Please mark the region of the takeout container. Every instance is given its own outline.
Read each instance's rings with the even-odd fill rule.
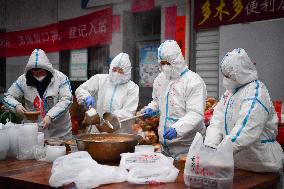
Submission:
[[[150,145],[136,145],[135,148],[135,152],[154,152],[155,148],[154,146]]]
[[[57,158],[66,154],[66,147],[64,146],[53,146],[47,145],[46,152],[46,158],[45,156],[46,161],[51,162],[52,162]]]
[[[136,145],[137,145],[139,140],[141,140],[141,136],[129,134],[86,134],[82,135],[76,136],[76,140],[78,148],[78,150],[85,151],[86,151],[91,155],[93,159],[100,163],[119,163],[121,157],[120,156],[121,153],[134,152],[135,146]]]
[[[61,140],[57,138],[47,138],[49,139],[45,139],[45,143],[46,145],[55,146],[64,146],[65,144],[64,140]]]

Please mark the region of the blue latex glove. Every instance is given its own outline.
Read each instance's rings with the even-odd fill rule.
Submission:
[[[92,96],[88,96],[85,101],[86,106],[89,107],[94,107],[95,105],[95,100]]]
[[[156,115],[156,112],[152,111],[154,110],[150,108],[146,108],[143,113],[144,114],[144,118],[148,118],[152,117]]]
[[[163,136],[165,139],[171,140],[177,137],[177,133],[175,129],[173,128],[168,128],[165,132]]]

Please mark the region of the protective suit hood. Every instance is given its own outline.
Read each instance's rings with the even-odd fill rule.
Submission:
[[[27,64],[25,70],[25,74],[31,69],[36,68],[40,68],[44,69],[48,71],[53,75],[54,73],[54,69],[48,58],[45,53],[42,49],[35,49],[30,56]]]
[[[125,53],[121,53],[117,55],[111,62],[109,70],[109,77],[112,77],[112,71],[113,67],[119,67],[123,69],[124,73],[125,74],[119,74],[120,76],[120,80],[119,84],[126,83],[131,79],[131,63],[129,57],[129,55]]]
[[[172,40],[167,40],[161,44],[158,49],[158,58],[160,71],[162,71],[161,65],[160,62],[162,61],[166,61],[170,63],[173,68],[173,72],[171,76],[174,78],[178,77],[184,70],[187,66],[186,64],[180,48],[176,41]]]
[[[232,51],[227,53],[224,57],[221,63],[221,72],[225,75],[239,83],[241,85],[243,85],[250,82],[258,79],[257,71],[255,66],[250,59],[247,54],[245,50],[241,48],[237,48],[239,49],[235,49]]]

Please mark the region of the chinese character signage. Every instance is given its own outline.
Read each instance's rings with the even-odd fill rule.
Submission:
[[[194,9],[195,13],[194,18],[194,27],[197,29],[216,27],[220,25],[234,24],[236,23],[249,22],[263,20],[279,18],[284,17],[284,0],[195,0],[195,5]]]
[[[4,57],[28,55],[36,48],[41,48],[47,52],[51,52],[63,50],[67,50],[85,48],[91,46],[99,45],[103,45],[111,43],[112,33],[112,8],[108,8],[93,13],[91,14],[53,24],[38,28],[13,32],[0,33],[0,57]]]

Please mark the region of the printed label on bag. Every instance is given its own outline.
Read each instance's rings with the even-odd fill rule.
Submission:
[[[218,184],[218,181],[215,179],[200,177],[198,177],[186,176],[189,182],[189,186],[195,188],[201,188],[212,189],[210,188],[214,189],[217,188]]]
[[[209,176],[214,176],[214,173],[210,171],[206,168],[202,167],[200,164],[200,159],[199,155],[196,155],[192,157],[191,160],[191,171],[195,173],[196,175]]]
[[[144,155],[142,156],[130,157],[125,159],[125,162],[128,163],[155,163],[161,159],[158,156],[154,155]]]

